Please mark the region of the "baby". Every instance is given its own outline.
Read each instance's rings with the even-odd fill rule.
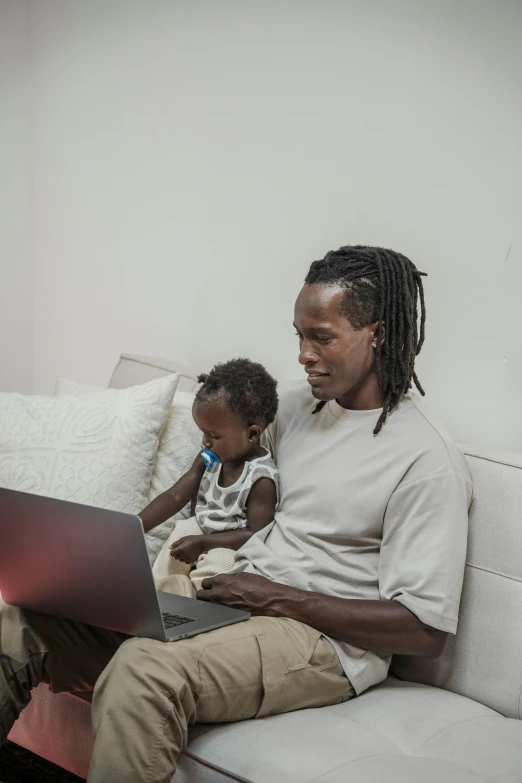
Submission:
[[[146,533],[183,509],[190,502],[194,516],[187,520],[178,520],[172,533],[162,549],[153,567],[157,588],[168,591],[168,577],[180,574],[188,575],[195,589],[199,589],[203,578],[230,571],[234,563],[235,553],[252,535],[272,522],[278,502],[279,489],[277,468],[268,451],[259,443],[262,433],[275,417],[278,406],[276,382],[260,364],[244,359],[238,359],[214,366],[209,374],[201,375],[197,380],[202,384],[196,396],[192,410],[194,421],[202,432],[202,453],[197,455],[190,469],[171,488],[154,499],[140,514]]]

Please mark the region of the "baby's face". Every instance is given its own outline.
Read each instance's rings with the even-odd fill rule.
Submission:
[[[250,430],[236,413],[230,410],[224,401],[217,399],[203,402],[195,401],[192,410],[194,421],[202,433],[202,444],[204,448],[213,451],[220,459],[222,463],[237,461],[246,457],[251,449],[253,444],[249,437]]]

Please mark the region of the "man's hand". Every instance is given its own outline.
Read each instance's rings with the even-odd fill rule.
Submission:
[[[170,546],[170,552],[171,556],[178,560],[187,564],[194,564],[198,559],[206,550],[206,537],[202,535],[191,535],[182,538]]]
[[[282,594],[294,589],[271,581],[262,576],[246,573],[224,574],[202,580],[202,589],[195,594],[198,599],[222,604],[237,609],[248,611],[255,615],[274,616],[283,616],[278,609]]]

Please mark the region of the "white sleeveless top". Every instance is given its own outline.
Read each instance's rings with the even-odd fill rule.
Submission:
[[[197,520],[204,533],[222,532],[247,526],[247,516],[246,511],[248,495],[254,483],[261,478],[269,478],[275,483],[277,498],[279,504],[279,482],[277,468],[268,450],[265,449],[265,454],[251,461],[246,461],[241,475],[235,483],[228,487],[220,486],[219,481],[222,470],[222,464],[218,463],[205,471],[199,487],[195,512]]]

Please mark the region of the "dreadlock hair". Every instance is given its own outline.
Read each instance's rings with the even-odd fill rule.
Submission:
[[[404,394],[408,392],[413,382],[421,395],[425,394],[414,369],[415,357],[419,354],[425,339],[425,322],[426,314],[422,278],[426,274],[418,271],[413,262],[403,255],[392,250],[376,247],[358,245],[341,247],[338,251],[331,251],[321,260],[313,262],[305,279],[306,284],[318,283],[340,286],[345,292],[342,310],[354,328],[358,330],[378,321],[376,332],[376,364],[378,383],[384,394],[384,403],[382,412],[373,431],[375,436],[380,432],[389,412],[395,408]],[[312,413],[320,411],[326,403],[320,401]],[[420,335],[418,331],[418,299],[420,300]]]
[[[262,365],[244,358],[239,358],[223,363],[218,363],[209,373],[198,376],[198,382],[202,384],[196,395],[196,400],[200,402],[207,401],[216,397],[222,396],[230,408],[239,415],[247,426],[254,423],[262,424],[265,429],[275,418],[278,407],[277,383]]]

